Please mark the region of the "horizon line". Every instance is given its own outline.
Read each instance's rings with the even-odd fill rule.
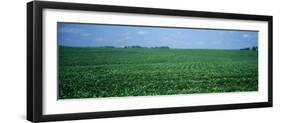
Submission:
[[[141,49],[141,48],[146,49],[144,48],[150,49],[199,49],[203,50],[201,49],[206,50],[241,50],[246,48],[250,48],[257,47],[259,46],[245,47],[240,48],[236,49],[234,49],[228,48],[230,49],[210,48],[176,48],[165,46],[160,46],[151,47],[147,47],[139,46],[141,47],[137,47],[133,49]],[[132,49],[134,48],[131,46],[137,46],[139,45],[126,46],[121,47],[111,46],[75,46],[61,45],[57,45],[60,47],[78,48],[116,48],[123,49],[127,49],[131,48]],[[126,48],[127,46],[128,48]],[[160,48],[162,47],[163,47],[163,48]],[[167,47],[165,48],[164,47]]]

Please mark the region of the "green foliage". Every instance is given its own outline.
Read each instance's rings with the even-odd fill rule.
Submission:
[[[242,48],[239,50],[249,50],[258,51],[258,47],[257,46],[253,46],[253,47]]]
[[[163,95],[201,93],[238,92],[245,91],[258,91],[258,54],[256,51],[240,50],[205,50],[181,49],[149,48],[82,48],[60,47],[59,50],[59,99],[86,98],[111,97],[134,96]]]

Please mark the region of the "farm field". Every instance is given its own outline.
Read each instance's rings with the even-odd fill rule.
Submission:
[[[66,47],[60,46],[59,49],[59,99],[92,98],[114,97],[135,96],[167,95],[180,94],[209,93],[234,92],[254,91],[258,91],[258,52],[245,50],[218,50],[196,49],[179,49],[157,48],[93,48]]]

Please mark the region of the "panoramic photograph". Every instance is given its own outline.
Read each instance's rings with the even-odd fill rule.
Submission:
[[[246,92],[258,91],[258,31],[242,30],[211,29],[172,27],[143,26],[129,25],[94,24],[84,23],[75,23],[57,22],[57,29],[58,55],[58,99],[106,98],[113,97],[148,96],[173,95],[194,94],[213,93]]]

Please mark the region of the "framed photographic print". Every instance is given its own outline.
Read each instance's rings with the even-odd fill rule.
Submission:
[[[272,16],[192,11],[151,8],[117,6],[71,3],[36,1],[27,4],[27,120],[35,122],[69,120],[129,116],[176,113],[249,108],[272,107]]]

